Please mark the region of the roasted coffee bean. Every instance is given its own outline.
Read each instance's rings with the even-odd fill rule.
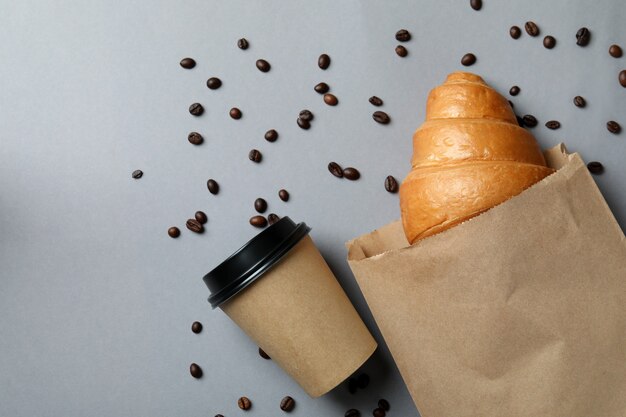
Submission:
[[[353,377],[350,377],[348,381],[348,391],[352,394],[356,393],[358,386],[357,379]],[[352,410],[347,410],[350,411]],[[357,416],[359,415],[358,413]]]
[[[386,190],[390,193],[397,193],[399,188],[397,181],[393,176],[390,175],[386,177],[384,185]]]
[[[576,44],[580,46],[585,46],[589,44],[591,34],[589,30],[585,27],[582,27],[577,31],[576,36]]]
[[[360,412],[356,409],[350,409],[345,412],[344,417],[360,417]]]
[[[374,120],[375,121],[380,124],[384,124],[385,125],[390,123],[390,118],[387,113],[386,113],[382,111],[375,111],[372,116]]]
[[[264,216],[260,215],[256,215],[252,217],[251,217],[249,221],[250,224],[255,227],[261,228],[267,226],[267,220]]]
[[[265,133],[264,138],[269,142],[275,142],[278,138],[279,136],[277,131],[273,129],[270,129]]]
[[[323,98],[324,102],[328,105],[332,106],[336,106],[338,104],[338,100],[336,96],[332,94],[328,93],[323,96]]]
[[[237,120],[241,118],[242,117],[242,113],[240,109],[236,108],[231,108],[229,112],[230,117],[233,119]]]
[[[251,407],[251,402],[247,397],[243,396],[238,399],[238,407],[243,410],[249,410]]]
[[[517,96],[520,92],[521,91],[519,87],[515,85],[510,88],[509,93],[512,96]]]
[[[371,96],[368,101],[373,105],[377,107],[379,107],[383,105],[383,100],[376,96]]]
[[[205,230],[203,226],[199,221],[194,218],[195,219],[188,219],[186,223],[186,228],[195,233],[201,233]]]
[[[189,368],[191,376],[197,379],[201,378],[203,376],[203,372],[200,366],[195,363],[192,363]]]
[[[260,213],[264,213],[267,209],[268,205],[265,199],[261,198],[257,198],[254,203],[254,207],[257,212]]]
[[[573,100],[575,106],[581,108],[585,107],[586,105],[586,101],[583,97],[579,96],[575,96]]]
[[[280,217],[274,213],[270,213],[267,217],[267,218],[269,225],[273,225],[275,223],[280,220]]]
[[[524,115],[522,119],[523,119],[524,126],[532,128],[536,126],[537,126],[538,122],[536,118],[532,115],[528,114],[529,115]]]
[[[390,410],[390,406],[389,402],[385,399],[380,399],[378,402],[378,407],[386,411],[388,411]]]
[[[203,106],[199,103],[194,103],[189,106],[189,113],[195,116],[199,116],[203,114],[204,110]]]
[[[464,66],[469,66],[473,65],[476,61],[476,57],[475,55],[471,53],[468,53],[464,55],[461,60],[461,64]]]
[[[143,175],[143,171],[141,170],[134,170],[131,175],[133,179],[138,179],[142,178]]]
[[[249,152],[248,157],[251,161],[256,163],[260,163],[262,159],[262,156],[261,152],[256,149],[253,149]]]
[[[365,373],[361,373],[357,378],[357,384],[359,388],[364,389],[369,385],[370,379],[369,375]]]
[[[604,168],[603,164],[597,161],[592,161],[587,164],[587,167],[589,171],[593,174],[601,174],[604,172]]]
[[[524,26],[526,31],[530,36],[535,37],[539,35],[540,34],[540,30],[538,26],[533,22],[531,21],[527,21]]]
[[[517,26],[511,26],[510,30],[509,31],[510,36],[514,39],[518,39],[521,35],[522,33],[521,29]]]
[[[256,61],[256,66],[260,71],[265,73],[269,71],[270,71],[271,67],[270,63],[267,61],[263,59],[260,59]]]
[[[311,126],[309,121],[303,120],[302,118],[298,117],[297,119],[297,123],[300,128],[306,130],[308,130],[310,127]]]
[[[192,132],[188,134],[188,140],[191,144],[195,145],[199,145],[203,143],[203,139],[202,135],[197,132]]]
[[[271,359],[269,355],[261,348],[259,346],[258,351],[259,355],[264,359],[266,360],[270,360]]]
[[[626,88],[626,70],[621,70],[618,76],[618,79],[621,86]]]
[[[615,121],[611,121],[608,121],[606,125],[608,130],[608,131],[614,134],[619,134],[621,130],[621,126]]]
[[[212,77],[207,80],[206,84],[208,88],[213,90],[217,89],[221,87],[222,83],[220,79],[216,77]]]
[[[191,329],[193,333],[198,334],[202,332],[203,327],[201,323],[197,321],[196,321],[192,323]]]
[[[325,70],[328,68],[331,62],[331,58],[326,54],[321,54],[318,59],[318,65],[320,69]]]
[[[168,235],[172,238],[176,238],[180,236],[180,231],[178,227],[173,226],[169,228],[168,229]]]
[[[314,88],[315,91],[320,94],[324,94],[328,92],[330,89],[330,88],[327,83],[321,82],[320,81]]]
[[[195,215],[194,216],[196,220],[200,223],[204,225],[205,224],[208,222],[208,218],[206,214],[202,211],[196,211]]]
[[[219,184],[213,179],[209,179],[207,182],[207,187],[210,193],[215,195],[216,194],[219,192]]]
[[[384,409],[380,408],[375,408],[377,409],[374,409],[372,414],[373,414],[374,417],[385,417],[386,413]]]
[[[249,43],[246,38],[242,38],[237,41],[237,45],[239,49],[244,50],[248,49],[249,45]]]
[[[524,126],[524,123],[522,118],[518,115],[516,115],[516,119],[519,126],[522,127]]]
[[[313,120],[314,118],[314,117],[313,113],[309,110],[306,109],[301,111],[300,110],[299,117],[301,120],[309,122]]]
[[[354,181],[359,179],[360,177],[360,173],[356,168],[350,167],[346,167],[348,168],[343,169],[343,177],[349,180]]]
[[[281,400],[280,405],[280,409],[283,411],[288,412],[292,411],[295,406],[295,402],[293,398],[289,396],[286,396]]]
[[[195,67],[196,65],[196,63],[194,59],[192,58],[186,57],[188,58],[183,58],[180,62],[180,66],[183,68],[187,69],[191,69]]]
[[[471,8],[477,11],[481,9],[482,7],[482,0],[470,0],[470,4]]]
[[[561,127],[560,122],[559,122],[555,120],[551,120],[547,122],[546,121],[545,125],[548,129],[555,130],[560,128]]]
[[[396,54],[400,57],[406,57],[408,54],[408,50],[402,45],[397,45],[395,49]]]
[[[411,40],[411,35],[409,31],[405,29],[402,29],[397,31],[395,35],[395,39],[400,42],[407,42]]]
[[[622,57],[623,53],[622,48],[618,45],[614,44],[610,46],[609,51],[610,56],[615,57],[613,58],[618,58]]]
[[[213,417],[224,417],[224,416],[220,414],[217,414]]]
[[[543,46],[548,49],[553,49],[556,44],[556,40],[553,36],[549,35],[547,36],[545,36],[543,40]]]
[[[288,201],[290,196],[288,191],[284,189],[280,189],[278,193],[279,198],[283,201],[286,202]]]
[[[339,178],[343,178],[343,171],[339,164],[335,162],[330,162],[328,165],[328,169],[331,174]]]

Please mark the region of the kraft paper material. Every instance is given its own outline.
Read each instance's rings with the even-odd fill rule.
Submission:
[[[417,407],[423,417],[626,417],[626,239],[579,154],[568,154],[562,144],[546,152],[547,162],[558,171],[510,200],[454,228],[409,246],[399,220],[347,243],[349,264]]]

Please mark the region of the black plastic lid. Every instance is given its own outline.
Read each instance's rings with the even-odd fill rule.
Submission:
[[[215,308],[237,294],[261,276],[275,264],[311,230],[304,222],[296,224],[286,215],[278,221],[261,232],[249,241],[227,259],[203,277],[203,280],[209,289],[211,294],[208,300],[212,307]]]

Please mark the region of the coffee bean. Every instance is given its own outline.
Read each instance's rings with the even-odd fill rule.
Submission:
[[[533,22],[531,21],[527,21],[524,26],[526,31],[530,36],[535,37],[539,35],[540,31],[539,27]]]
[[[517,26],[511,26],[510,30],[509,31],[510,36],[514,39],[518,39],[521,35],[522,33],[521,29]]]
[[[238,407],[243,410],[249,410],[251,407],[251,402],[247,397],[243,396],[238,399]]]
[[[547,122],[546,121],[545,125],[548,129],[555,130],[560,128],[561,127],[560,122],[559,122],[555,120],[551,120]]]
[[[328,169],[331,174],[339,178],[343,178],[343,171],[339,164],[335,162],[330,162],[328,165]]]
[[[242,116],[242,114],[241,110],[235,107],[230,109],[229,114],[232,119],[239,120]]]
[[[328,92],[330,89],[330,88],[327,83],[321,82],[320,81],[314,88],[315,91],[320,94],[324,94]]]
[[[269,142],[275,142],[278,138],[279,136],[277,131],[273,129],[270,129],[265,133],[264,138]]]
[[[592,161],[587,164],[587,167],[589,171],[593,174],[601,174],[604,172],[604,168],[603,164],[597,161]]]
[[[614,44],[610,46],[609,51],[610,56],[615,57],[613,58],[618,58],[622,57],[623,53],[622,48],[618,45]]]
[[[204,225],[205,224],[208,222],[208,218],[206,214],[204,212],[200,211],[196,211],[195,215],[194,216],[196,220],[200,223]]]
[[[553,49],[556,44],[556,40],[553,36],[549,35],[547,36],[545,36],[543,40],[543,46],[548,49]]]
[[[579,96],[575,96],[573,100],[575,106],[581,108],[585,107],[586,105],[586,101],[583,97]]]
[[[383,104],[383,100],[376,96],[371,96],[368,101],[373,105],[377,107],[382,106]]]
[[[269,225],[272,225],[280,220],[280,217],[277,215],[273,213],[270,213],[267,217],[267,218]]]
[[[180,62],[180,66],[183,68],[187,69],[191,69],[195,67],[196,65],[196,63],[194,59],[192,58],[186,57],[188,58],[183,58]]]
[[[515,85],[510,88],[509,93],[512,96],[517,96],[520,92],[521,91],[519,87]]]
[[[314,116],[312,112],[306,109],[301,111],[300,110],[299,117],[301,120],[309,122],[313,120],[314,118]]]
[[[271,359],[269,355],[261,348],[259,346],[258,351],[259,355],[264,359],[266,360],[270,360]]]
[[[352,377],[348,379],[348,391],[352,394],[356,393],[358,386],[356,378]]]
[[[336,96],[332,94],[328,93],[323,96],[323,98],[324,102],[328,105],[332,106],[336,106],[338,104],[338,100]]]
[[[280,405],[280,409],[286,412],[288,412],[292,411],[295,406],[295,402],[293,398],[289,396],[286,396],[281,400]]]
[[[201,323],[197,321],[196,321],[192,323],[191,329],[193,333],[198,334],[202,332],[203,327]]]
[[[207,182],[207,187],[210,193],[216,195],[214,194],[218,194],[219,190],[219,184],[213,179],[209,179]]]
[[[267,220],[264,216],[260,215],[256,215],[252,217],[251,217],[249,221],[250,224],[255,227],[262,228],[266,226],[267,226]]]
[[[369,385],[370,379],[369,375],[365,373],[361,373],[357,378],[357,384],[359,388],[363,389],[367,387]]]
[[[195,116],[199,116],[203,114],[204,110],[203,106],[199,103],[194,103],[189,106],[189,113]]]
[[[213,417],[224,417],[224,416],[220,414],[217,414]]]
[[[180,236],[180,231],[178,227],[173,226],[169,228],[167,232],[168,234],[171,238],[176,238]]]
[[[384,185],[386,190],[390,193],[397,193],[399,187],[397,181],[393,176],[390,175],[386,177]]]
[[[537,119],[532,115],[528,114],[529,115],[524,115],[522,119],[523,119],[524,126],[532,128],[535,127],[538,123]]]
[[[305,130],[308,130],[310,127],[310,122],[306,121],[299,117],[297,120],[297,123],[299,127]]]
[[[386,411],[388,411],[390,410],[390,406],[389,402],[385,399],[380,399],[378,402],[378,407]]]
[[[197,379],[201,378],[203,376],[203,372],[199,365],[192,363],[189,368],[191,376]]]
[[[188,134],[188,140],[191,144],[195,145],[199,145],[203,143],[203,139],[202,135],[197,132],[192,132]]]
[[[576,44],[580,46],[585,46],[589,44],[591,34],[589,30],[585,27],[582,27],[577,31],[576,36]]]
[[[286,202],[288,201],[290,196],[288,191],[284,189],[280,189],[278,193],[279,198],[283,201]]]
[[[256,61],[256,66],[260,71],[265,73],[271,70],[271,66],[268,61],[267,61],[263,59],[260,59]]]
[[[318,65],[320,69],[325,70],[328,68],[331,62],[331,58],[326,54],[321,54],[318,59]]]
[[[345,412],[344,417],[360,417],[360,412],[356,409],[350,409]]]
[[[142,178],[143,175],[143,171],[141,170],[134,170],[131,175],[133,179],[138,179]]]
[[[186,228],[195,233],[202,233],[204,232],[204,228],[203,226],[198,220],[194,219],[188,219],[186,223]]]
[[[614,134],[619,134],[621,130],[621,126],[616,121],[612,121],[612,120],[608,122],[607,122],[606,126],[607,126],[608,131]]]
[[[464,55],[461,60],[461,64],[464,66],[469,66],[473,65],[476,61],[476,57],[475,55],[471,53],[468,53]]]
[[[344,178],[345,178],[352,181],[358,180],[360,177],[360,173],[356,168],[350,167],[346,167],[348,168],[343,169],[343,174]]]
[[[621,70],[618,76],[618,79],[621,86],[626,88],[626,70]]]
[[[249,152],[248,157],[251,161],[256,163],[260,163],[262,159],[262,156],[261,152],[256,149],[253,149]]]
[[[470,0],[470,4],[471,8],[477,11],[481,9],[482,7],[482,0]]]
[[[374,409],[372,414],[373,414],[374,417],[385,417],[386,413],[382,408],[378,408]]]
[[[390,117],[385,112],[381,111],[375,111],[372,116],[374,120],[375,121],[380,124],[384,124],[385,125],[390,123]]]
[[[217,89],[221,87],[222,83],[220,79],[216,77],[212,77],[207,80],[206,84],[208,88],[213,90]]]
[[[397,45],[395,49],[396,54],[400,57],[405,57],[408,55],[408,51],[404,46],[400,45]]]
[[[265,200],[262,198],[257,198],[254,202],[254,206],[255,210],[259,213],[264,213],[267,209],[268,206],[266,200]]]
[[[239,49],[244,50],[248,49],[249,45],[249,43],[246,38],[242,38],[237,41],[237,45]]]
[[[411,40],[411,35],[409,31],[405,29],[402,29],[397,31],[395,35],[395,39],[400,42],[407,42]]]

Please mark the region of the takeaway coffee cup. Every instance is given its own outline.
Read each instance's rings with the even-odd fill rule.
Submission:
[[[288,216],[283,218],[261,232],[203,278],[211,293],[209,302],[213,308],[219,307],[312,397],[321,396],[342,382],[365,362],[378,346],[311,239],[308,235],[310,228],[304,223],[295,224]]]

